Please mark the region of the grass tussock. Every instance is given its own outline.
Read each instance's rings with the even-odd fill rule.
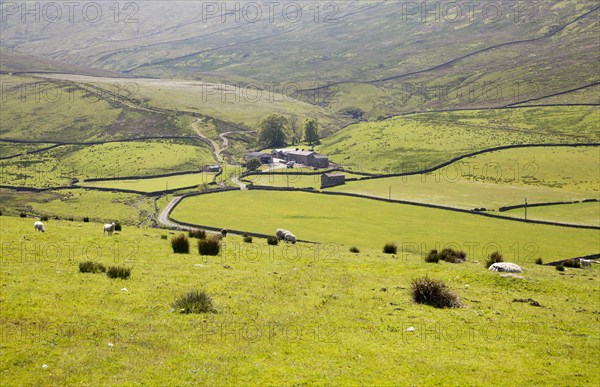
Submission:
[[[349,251],[353,253],[360,253],[360,249],[358,247],[354,246],[350,247]]]
[[[565,267],[562,265],[557,265],[556,268],[557,271],[563,272],[565,271]]]
[[[208,239],[202,239],[198,241],[198,250],[200,255],[215,256],[219,254],[221,245],[221,240],[218,236],[214,236]]]
[[[439,259],[450,263],[462,263],[466,261],[467,259],[466,253],[463,251],[458,251],[451,248],[444,248],[439,254]]]
[[[197,229],[190,229],[188,233],[189,238],[204,239],[206,238],[206,232],[205,230]]]
[[[543,260],[540,256],[540,258],[537,258],[535,262],[538,265],[543,265]]]
[[[82,273],[93,273],[106,272],[106,267],[102,264],[97,262],[91,261],[86,261],[84,262],[80,262],[79,265],[79,271]]]
[[[129,278],[131,274],[131,268],[116,266],[112,266],[107,269],[106,273],[109,278],[114,279],[120,278],[125,280]]]
[[[188,254],[189,252],[189,241],[187,237],[183,234],[178,234],[180,235],[174,236],[171,240],[171,244],[174,253],[183,254]]]
[[[212,303],[212,299],[206,292],[202,291],[192,291],[182,296],[175,301],[172,306],[177,312],[189,314],[190,313],[216,313],[216,309]]]
[[[278,238],[274,236],[270,236],[268,237],[267,238],[267,244],[270,245],[274,245],[274,246],[278,245],[279,240],[278,239]]]
[[[383,248],[383,252],[386,254],[396,254],[397,252],[397,245],[393,243],[386,243]]]
[[[440,280],[431,279],[427,277],[422,277],[412,281],[411,286],[411,293],[413,301],[420,304],[424,304],[433,306],[437,308],[453,308],[462,307],[463,305],[459,297],[455,294]]]
[[[504,262],[504,260],[502,255],[500,252],[496,251],[489,256],[485,264],[488,269],[492,264],[500,262]]]
[[[122,230],[122,224],[119,222],[117,222],[116,221],[114,230],[117,231],[121,232]]]
[[[432,249],[424,259],[426,263],[438,263],[440,259],[440,256],[437,250],[436,249]]]
[[[252,236],[248,235],[245,234],[243,237],[243,241],[246,243],[252,243],[253,239],[252,240]]]

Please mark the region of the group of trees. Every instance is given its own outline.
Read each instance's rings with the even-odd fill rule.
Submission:
[[[285,116],[276,114],[269,114],[259,123],[259,140],[261,144],[267,147],[281,147],[286,145],[287,134],[289,131],[292,143],[300,142],[301,136],[300,128],[296,117],[294,116],[288,120]],[[303,124],[304,140],[310,145],[319,144],[318,121],[314,118],[306,118]]]

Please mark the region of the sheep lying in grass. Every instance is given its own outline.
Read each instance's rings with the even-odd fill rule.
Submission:
[[[43,223],[40,221],[36,221],[34,224],[34,228],[36,231],[45,232],[45,228]]]
[[[518,273],[522,272],[522,269],[517,265],[513,263],[505,262],[497,262],[492,264],[489,268],[490,271],[503,272],[514,273]]]
[[[108,233],[108,235],[111,236],[115,229],[116,224],[113,222],[110,224],[104,224],[103,232],[103,236],[107,231]]]

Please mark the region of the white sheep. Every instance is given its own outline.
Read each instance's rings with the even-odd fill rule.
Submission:
[[[45,228],[43,223],[40,221],[36,221],[34,224],[34,228],[36,231],[45,232]]]
[[[113,222],[110,224],[104,224],[103,232],[103,236],[107,231],[108,233],[108,235],[111,236],[115,229],[116,224]]]
[[[284,239],[284,235],[290,231],[284,229],[280,229],[282,228],[276,230],[276,236],[279,240],[283,240]]]
[[[492,264],[489,268],[490,271],[503,272],[515,273],[519,273],[523,271],[522,270],[521,267],[513,263],[505,262],[499,262]]]
[[[582,269],[583,268],[591,268],[591,265],[592,261],[587,259],[580,259]]]
[[[296,239],[295,235],[289,232],[287,233],[286,233],[284,237],[286,242],[289,243],[295,244],[296,243]]]

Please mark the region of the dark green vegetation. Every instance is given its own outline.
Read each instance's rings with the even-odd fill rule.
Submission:
[[[79,263],[79,271],[82,273],[98,273],[100,272],[105,273],[106,271],[106,267],[102,264],[97,262],[91,261],[87,261]]]
[[[130,278],[131,272],[132,269],[130,268],[118,266],[110,266],[106,271],[107,276],[112,279],[123,279],[125,280]]]
[[[189,241],[187,237],[183,234],[178,234],[180,235],[174,236],[171,240],[171,245],[174,253],[184,254],[188,254],[189,252]]]
[[[193,291],[187,293],[179,298],[173,303],[173,307],[177,312],[186,313],[215,313],[216,311],[215,307],[213,306],[212,299],[206,292],[202,291]]]
[[[504,259],[501,253],[497,251],[490,254],[490,255],[486,261],[485,264],[488,268],[493,264],[499,262],[504,262]],[[536,262],[537,264],[537,259]]]
[[[200,239],[198,242],[198,250],[200,255],[215,256],[219,254],[221,246],[221,238],[217,235],[213,235],[212,237],[205,239]]]
[[[463,306],[461,302],[460,297],[453,293],[451,289],[441,280],[432,279],[428,277],[422,277],[412,281],[411,286],[411,292],[414,302],[433,306],[437,308],[455,308]]]

